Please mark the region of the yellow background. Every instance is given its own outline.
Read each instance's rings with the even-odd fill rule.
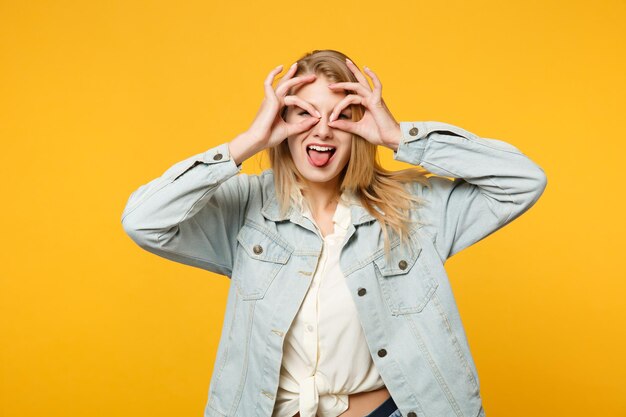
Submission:
[[[450,259],[447,266],[478,369],[485,409],[488,417],[626,416],[624,219],[622,170],[625,166],[626,34],[626,0],[573,1],[353,1],[281,2],[29,1],[0,2],[0,122],[2,193],[2,261],[0,269],[0,416],[18,416],[202,416],[225,307],[229,279],[154,256],[135,245],[121,228],[121,213],[131,192],[180,160],[227,141],[248,128],[263,98],[263,79],[274,66],[290,64],[308,50],[329,48],[346,52],[361,69],[366,64],[380,76],[386,101],[398,121],[436,120],[455,124],[479,135],[511,142],[546,170],[549,185],[537,204],[512,224]],[[265,167],[266,159],[252,158],[243,167],[251,174]],[[405,168],[384,148],[381,155],[386,168]]]

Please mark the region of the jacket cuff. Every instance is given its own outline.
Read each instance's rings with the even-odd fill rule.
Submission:
[[[422,161],[425,150],[427,146],[427,140],[428,130],[425,122],[399,122],[402,134],[400,141],[396,150],[393,154],[393,159],[396,160],[416,165],[420,165]]]
[[[191,157],[174,165],[165,175],[175,181],[190,170],[200,164],[215,165],[210,172],[211,179],[218,181],[226,179],[239,173],[242,169],[242,164],[236,165],[230,154],[228,146],[228,141]]]
[[[229,152],[228,142],[225,142],[204,152],[202,155],[202,161],[208,164],[224,163],[225,165],[224,169],[229,171],[233,171],[233,175],[238,172],[242,169],[242,163],[236,165]]]

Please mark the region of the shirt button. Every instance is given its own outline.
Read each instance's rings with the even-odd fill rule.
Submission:
[[[387,352],[385,349],[380,349],[378,352],[378,356],[381,357],[382,357],[386,356]]]
[[[257,244],[253,248],[253,252],[258,255],[259,253],[260,255],[263,251],[263,250],[262,246]]]
[[[412,136],[416,136],[417,135],[419,131],[418,128],[414,127],[409,130],[409,134]]]
[[[407,417],[417,417],[416,413],[414,412],[409,412],[407,415]]]
[[[314,327],[311,325],[307,325],[307,330],[311,332],[313,331]]]
[[[361,296],[365,295],[366,293],[366,289],[364,288],[359,288],[358,291],[358,295]]]
[[[401,260],[398,265],[401,270],[405,270],[407,268],[408,264],[406,261],[407,260]]]
[[[220,153],[218,153],[213,156],[213,159],[217,161],[222,159],[223,155]]]

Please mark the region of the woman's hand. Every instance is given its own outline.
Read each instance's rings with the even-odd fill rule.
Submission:
[[[395,119],[387,107],[382,97],[382,86],[378,78],[371,69],[365,67],[366,74],[372,79],[375,90],[371,90],[367,80],[354,63],[346,58],[347,65],[357,78],[358,82],[340,82],[328,85],[332,89],[342,89],[355,91],[357,94],[349,94],[336,105],[329,119],[329,126],[355,134],[376,145],[382,145],[396,150],[402,134],[399,123]],[[345,107],[354,104],[361,104],[366,108],[363,117],[357,122],[345,120],[335,120]]]
[[[277,85],[276,90],[271,86],[275,76],[283,69],[281,65],[272,70],[266,78],[264,84],[265,96],[255,119],[246,133],[248,137],[252,138],[265,149],[279,144],[288,137],[308,130],[320,120],[321,116],[311,105],[296,96],[287,94],[291,87],[315,80],[316,75],[312,74],[291,78],[297,69],[297,61],[290,68]],[[281,118],[280,113],[283,106],[295,105],[309,112],[309,114],[318,116],[307,118],[299,123],[287,123]]]

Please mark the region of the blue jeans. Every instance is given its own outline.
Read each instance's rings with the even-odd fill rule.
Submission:
[[[364,417],[402,417],[400,412],[392,397],[390,397],[370,413]]]

